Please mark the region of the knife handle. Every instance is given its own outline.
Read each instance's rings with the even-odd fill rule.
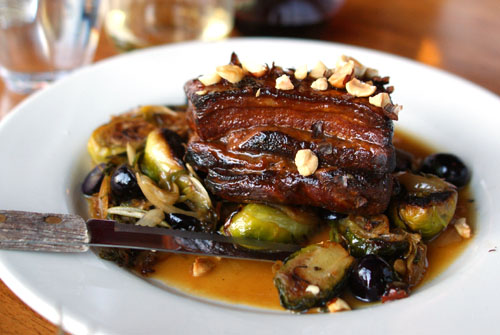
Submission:
[[[79,215],[65,214],[56,214],[15,211],[0,210],[0,249],[36,251],[61,252],[84,252],[88,250],[89,235],[85,221]]]

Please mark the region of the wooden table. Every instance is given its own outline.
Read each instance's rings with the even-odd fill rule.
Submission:
[[[500,61],[500,40],[497,35],[500,30],[500,2],[496,0],[419,0],[391,0],[379,1],[357,0],[346,0],[345,4],[338,14],[323,26],[296,34],[297,37],[332,41],[361,46],[379,50],[407,57],[454,73],[480,85],[500,95]],[[24,304],[0,280],[0,334],[52,334],[57,332],[57,327],[48,322]],[[5,87],[0,82],[0,119],[25,97],[6,92]],[[102,38],[97,51],[96,60],[108,57],[116,53],[107,38]],[[233,36],[240,36],[239,31],[234,31]]]

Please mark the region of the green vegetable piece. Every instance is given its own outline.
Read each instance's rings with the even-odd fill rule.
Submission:
[[[108,162],[109,157],[125,153],[128,143],[133,149],[138,149],[142,148],[149,133],[153,130],[157,128],[167,127],[181,136],[185,136],[187,131],[187,124],[185,121],[185,113],[177,113],[163,106],[142,106],[127,113],[112,117],[111,121],[97,128],[92,134],[88,142],[87,147],[89,153],[95,164]]]
[[[283,206],[271,206],[263,204],[254,204],[246,204],[241,210],[230,218],[223,227],[224,233],[231,236],[286,243],[298,242],[306,238],[316,227],[319,223],[319,220],[314,213],[302,209]]]
[[[356,257],[361,257],[370,254],[374,254],[385,257],[403,253],[407,251],[409,246],[407,239],[407,234],[390,233],[389,220],[384,214],[366,217],[362,216],[351,215],[341,220],[338,224],[338,228],[340,232],[344,237],[349,247],[350,254]]]
[[[120,116],[113,118],[110,122],[99,127],[93,132],[87,144],[88,151],[95,164],[109,162],[110,157],[126,152],[127,142],[136,149],[143,145],[148,133],[152,131],[155,127],[151,124],[141,118],[136,118]]]
[[[453,217],[456,209],[458,194],[456,187],[433,175],[418,175],[407,172],[397,175],[398,180],[405,190],[405,193],[400,197],[392,201],[390,211],[391,218],[396,225],[404,229],[421,234],[424,239],[428,240],[436,237],[439,233],[445,229]]]
[[[209,230],[213,230],[217,219],[210,197],[199,180],[183,167],[182,161],[176,155],[174,151],[180,149],[171,147],[165,136],[175,136],[173,132],[163,129],[155,129],[148,135],[141,164],[141,170],[149,177],[156,182],[161,188],[169,190],[179,189],[180,196],[178,202],[182,202],[193,211],[196,212],[196,217],[202,221],[211,224]]]
[[[184,170],[183,166],[177,159],[174,154],[174,152],[164,137],[162,132],[160,129],[152,130],[147,137],[143,158],[141,164],[142,171],[152,179],[156,181],[167,179],[175,172]]]
[[[327,302],[337,296],[340,292],[347,278],[354,259],[340,244],[333,242],[322,242],[324,243],[310,245],[296,252],[289,257],[281,268],[277,270],[274,279],[274,283],[278,290],[282,307],[295,311],[303,311],[315,307],[320,307],[325,306]]]

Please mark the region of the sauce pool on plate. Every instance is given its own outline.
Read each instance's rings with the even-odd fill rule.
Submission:
[[[284,310],[280,305],[277,291],[273,283],[273,263],[246,260],[226,259],[213,259],[216,265],[210,272],[198,277],[193,276],[192,269],[196,256],[170,254],[165,256],[156,266],[151,278],[158,280],[187,294],[225,302],[275,310]],[[453,225],[449,224],[446,230],[428,244],[428,251],[427,256],[429,265],[424,280],[418,285],[421,287],[444,271],[463,251],[472,239],[464,239],[457,233]],[[429,146],[417,139],[403,132],[396,131],[393,142],[396,147],[411,153],[419,160],[436,151]],[[455,217],[465,217],[474,232],[475,226],[475,216],[474,201],[470,191],[467,187],[459,191],[459,198]],[[358,300],[346,293],[343,297],[352,307],[357,308],[369,305]],[[328,237],[328,232],[321,232],[315,239],[320,240]]]

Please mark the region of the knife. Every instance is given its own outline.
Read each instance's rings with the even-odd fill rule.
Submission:
[[[4,210],[0,210],[0,249],[54,252],[86,252],[91,247],[106,247],[151,250],[190,254],[273,261],[282,260],[301,247],[297,245],[256,240],[251,239],[231,237],[215,234],[154,227],[147,227],[121,223],[111,220],[91,219],[86,221],[80,216],[73,214],[59,214]]]

